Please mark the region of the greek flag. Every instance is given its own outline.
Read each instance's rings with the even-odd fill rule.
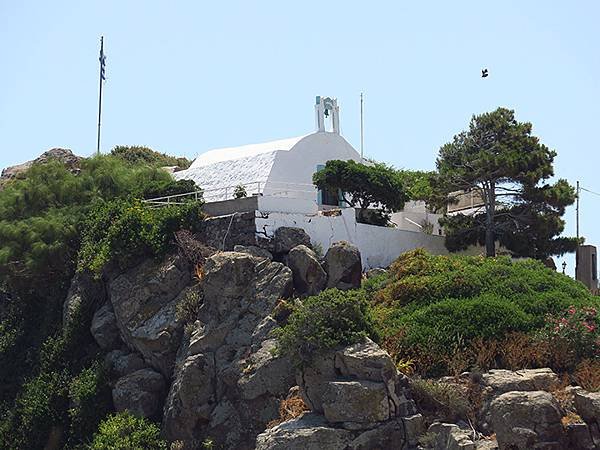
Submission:
[[[106,57],[104,53],[103,46],[103,37],[101,37],[101,44],[99,60],[100,62],[100,75],[102,80],[106,80],[105,73]]]

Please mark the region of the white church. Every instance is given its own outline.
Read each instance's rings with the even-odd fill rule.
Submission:
[[[387,266],[401,253],[421,246],[436,254],[447,253],[438,223],[439,216],[427,211],[423,202],[408,202],[403,211],[393,214],[392,221],[395,227],[381,227],[357,222],[354,208],[350,208],[339,200],[338,194],[325,192],[316,189],[312,182],[312,175],[330,160],[352,160],[363,163],[363,158],[340,133],[339,107],[335,98],[317,96],[315,107],[316,131],[303,136],[256,144],[210,150],[199,155],[188,169],[174,173],[175,179],[191,179],[202,189],[207,211],[214,216],[246,211],[250,208],[255,210],[257,231],[271,235],[279,226],[293,226],[303,228],[311,237],[312,241],[326,251],[333,242],[344,240],[354,243],[362,252],[364,269]],[[240,186],[244,187],[247,198],[235,199],[235,189]]]
[[[360,154],[341,136],[339,129],[339,109],[336,99],[317,97],[315,108],[317,130],[311,134],[263,143],[210,150],[198,156],[189,169],[175,173],[176,179],[191,179],[203,190],[205,200],[211,202],[233,198],[234,189],[238,186],[243,185],[248,195],[277,196],[287,198],[312,200],[319,205],[339,206],[338,199],[317,191],[312,183],[312,175],[330,159],[362,161]],[[326,130],[327,122],[330,126],[330,131]]]

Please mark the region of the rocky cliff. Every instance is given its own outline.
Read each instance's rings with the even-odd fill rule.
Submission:
[[[104,360],[112,375],[112,396],[116,411],[124,410],[161,422],[163,436],[183,450],[201,448],[209,443],[215,448],[248,450],[319,449],[459,449],[600,448],[600,402],[598,395],[578,389],[569,391],[572,407],[583,419],[578,423],[564,424],[565,407],[554,395],[560,380],[548,369],[514,372],[499,370],[441,380],[449,390],[476,392],[476,409],[472,422],[440,420],[430,414],[412,380],[401,374],[388,354],[370,339],[315,354],[309,363],[300,364],[278,355],[272,331],[287,320],[279,307],[281,300],[315,294],[328,287],[348,290],[361,285],[360,252],[348,242],[334,245],[321,261],[312,249],[307,235],[300,229],[280,229],[272,241],[261,241],[261,247],[230,243],[234,251],[209,250],[199,242],[196,250],[171,254],[161,261],[147,260],[123,273],[108,274],[102,283],[76,276],[64,307],[64,320],[69,321],[69,311],[75,303],[97,305],[90,332],[107,355]],[[286,415],[282,406],[292,401],[301,406],[295,413]],[[191,317],[180,312],[186,308],[193,310]]]

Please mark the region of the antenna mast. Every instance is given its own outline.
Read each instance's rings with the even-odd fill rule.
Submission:
[[[363,103],[363,94],[361,91],[360,98],[360,141],[361,159],[363,158],[364,154],[364,124]]]

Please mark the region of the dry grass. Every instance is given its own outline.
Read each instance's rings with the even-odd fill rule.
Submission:
[[[447,383],[430,380],[426,380],[417,379],[411,381],[411,386],[414,400],[427,417],[453,422],[460,420],[465,420],[472,416],[470,403],[464,388],[456,384]]]
[[[580,386],[589,391],[600,391],[600,361],[586,359],[578,364],[573,374],[573,378]]]
[[[564,427],[565,427],[569,425],[579,423],[583,423],[583,419],[577,414],[573,412],[568,412],[565,416],[561,418],[561,422],[563,426]]]
[[[279,409],[279,418],[272,421],[267,424],[267,428],[271,428],[280,424],[284,422],[298,417],[305,412],[310,410],[299,395],[295,395],[281,401]]]
[[[481,370],[488,370],[496,366],[498,356],[500,353],[500,346],[497,340],[486,340],[482,338],[477,338],[472,341],[471,345],[475,360],[476,366]]]

